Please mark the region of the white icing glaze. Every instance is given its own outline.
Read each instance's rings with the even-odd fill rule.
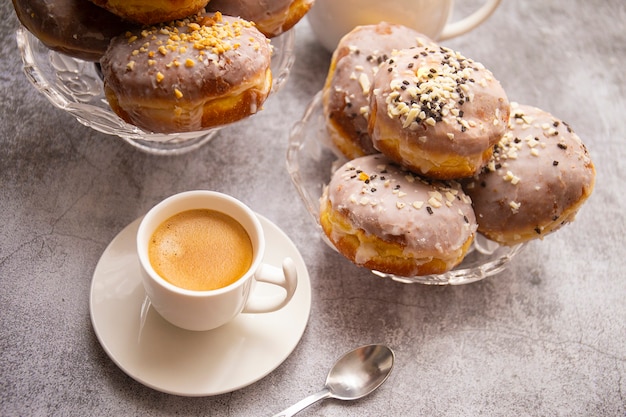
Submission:
[[[428,173],[431,167],[422,165],[447,166],[446,161],[457,156],[465,158],[479,169],[482,164],[482,157],[504,134],[509,113],[509,103],[503,88],[490,71],[481,64],[463,56],[457,52],[447,48],[426,46],[396,51],[380,69],[374,78],[371,100],[372,115],[369,127],[374,147],[400,163],[416,171]],[[421,154],[424,161],[414,161],[409,155]]]
[[[479,225],[479,230],[496,240],[527,240],[528,236],[540,237],[559,228],[562,221],[571,221],[578,207],[591,193],[595,180],[595,170],[587,150],[581,140],[567,124],[548,113],[535,107],[512,103],[508,130],[496,146],[493,156],[481,174],[465,183],[464,188],[472,198]]]
[[[337,142],[347,141],[354,144],[356,150],[347,156],[351,158],[367,154],[377,153],[373,146],[368,130],[370,93],[373,80],[378,68],[391,54],[393,50],[429,44],[435,46],[433,42],[416,31],[404,26],[382,22],[375,25],[358,26],[342,38],[333,55],[329,73],[324,87],[323,106],[331,136]]]
[[[253,113],[269,93],[271,85],[270,61],[271,51],[269,40],[248,21],[216,13],[195,15],[180,21],[126,33],[113,39],[101,62],[106,94],[113,108],[116,102],[125,114],[121,116],[136,125],[151,131],[162,132],[174,132],[191,131],[214,126],[216,122],[228,123]]]
[[[304,14],[308,11],[313,4],[314,0],[211,0],[205,8],[209,11],[219,11],[226,15],[237,16],[254,22],[257,26],[266,36],[271,37],[279,35],[288,30],[301,19]]]
[[[401,244],[408,255],[422,257],[430,255],[438,256],[459,250],[473,235],[476,229],[475,218],[470,199],[463,191],[458,183],[454,181],[441,182],[429,181],[401,168],[383,155],[378,154],[361,157],[348,162],[336,171],[331,180],[326,191],[326,196],[334,210],[338,211],[349,219],[353,228],[358,229],[387,241]],[[362,248],[358,258],[367,259],[371,254],[368,248]]]

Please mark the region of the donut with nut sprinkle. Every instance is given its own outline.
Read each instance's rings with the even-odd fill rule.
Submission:
[[[481,64],[446,47],[427,45],[395,51],[381,67],[374,78],[370,100],[371,113],[368,126],[374,147],[395,161],[412,170],[430,178],[449,179],[468,177],[479,172],[491,155],[493,146],[504,134],[509,114],[509,101],[502,87],[491,72]]]
[[[430,180],[418,176],[380,154],[374,154],[353,159],[335,171],[321,198],[320,209],[320,222],[327,237],[340,252],[354,263],[378,271],[403,276],[438,274],[448,271],[462,261],[473,240],[477,225],[470,199],[463,191],[458,182]]]
[[[124,120],[151,132],[169,133],[201,130],[236,121],[257,112],[269,94],[273,82],[270,68],[271,46],[268,39],[256,29],[253,23],[239,18],[224,16],[219,12],[214,14],[201,13],[188,18],[127,33],[113,39],[101,62],[106,96],[113,110]]]
[[[595,169],[585,145],[569,125],[547,112],[535,107],[513,103],[507,132],[494,148],[493,156],[479,175],[463,182],[464,190],[471,196],[477,219],[479,232],[491,239],[505,245],[512,245],[543,237],[557,230],[567,223],[572,221],[581,206],[589,197],[595,184]]]

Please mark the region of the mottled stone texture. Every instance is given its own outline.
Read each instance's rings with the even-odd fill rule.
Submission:
[[[384,280],[350,264],[323,243],[289,179],[284,162],[289,128],[302,114],[309,100],[322,87],[330,57],[316,42],[305,19],[297,27],[296,62],[287,85],[255,117],[223,130],[211,143],[190,154],[165,157],[145,154],[119,139],[86,128],[35,91],[23,74],[14,36],[18,23],[9,1],[0,2],[0,92],[0,416],[44,416],[57,415],[156,416],[185,415],[238,416],[271,415],[322,386],[328,369],[338,355],[359,344],[384,341],[395,349],[398,363],[387,383],[371,397],[350,404],[331,400],[313,406],[302,415],[345,416],[619,416],[626,414],[626,258],[623,244],[626,228],[624,181],[626,177],[626,70],[626,4],[622,1],[505,1],[486,24],[463,37],[444,43],[489,67],[501,81],[511,100],[537,106],[570,123],[587,145],[597,166],[597,186],[575,222],[542,241],[532,242],[504,273],[473,284],[454,287],[407,285]],[[204,398],[182,398],[153,391],[128,377],[105,355],[92,330],[89,313],[89,288],[93,270],[106,245],[120,230],[165,196],[195,188],[215,189],[235,195],[280,226],[300,249],[311,273],[313,306],[307,330],[293,354],[274,372],[253,385],[229,394]],[[457,1],[459,16],[480,1]]]

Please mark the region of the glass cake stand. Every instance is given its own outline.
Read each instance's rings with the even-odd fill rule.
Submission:
[[[329,142],[321,102],[321,92],[318,92],[309,105],[302,119],[293,126],[290,133],[286,161],[289,174],[307,210],[316,224],[323,240],[334,250],[334,245],[328,240],[319,223],[319,200],[334,171],[347,161]],[[443,274],[407,277],[372,271],[376,275],[404,283],[416,283],[436,285],[455,285],[471,283],[494,275],[504,270],[512,259],[521,251],[525,244],[505,247],[478,234],[462,263],[455,268]]]
[[[17,42],[23,63],[23,69],[29,81],[55,106],[70,113],[82,124],[106,134],[118,136],[139,149],[154,154],[180,154],[196,149],[210,141],[225,125],[205,130],[172,134],[163,134],[147,132],[122,120],[111,110],[104,95],[102,79],[97,65],[93,62],[85,61],[51,50],[22,26],[16,33]],[[271,65],[273,80],[271,95],[277,93],[287,80],[295,58],[294,51],[295,31],[291,30],[272,39],[273,53]]]

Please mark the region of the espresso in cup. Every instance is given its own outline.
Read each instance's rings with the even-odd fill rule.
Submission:
[[[167,281],[180,288],[199,291],[213,290],[225,287],[235,282],[247,272],[252,264],[253,249],[250,237],[242,225],[229,215],[215,210],[205,209],[193,209],[178,213],[161,223],[153,233],[148,246],[150,263],[156,272]]]
[[[207,331],[226,324],[240,314],[258,314],[278,311],[291,300],[297,287],[297,270],[294,261],[287,257],[282,260],[282,268],[264,262],[266,243],[263,227],[257,214],[239,200],[218,192],[206,190],[196,190],[176,194],[167,198],[151,208],[141,221],[137,233],[137,254],[140,266],[143,284],[149,304],[168,322],[183,329],[198,331]]]

